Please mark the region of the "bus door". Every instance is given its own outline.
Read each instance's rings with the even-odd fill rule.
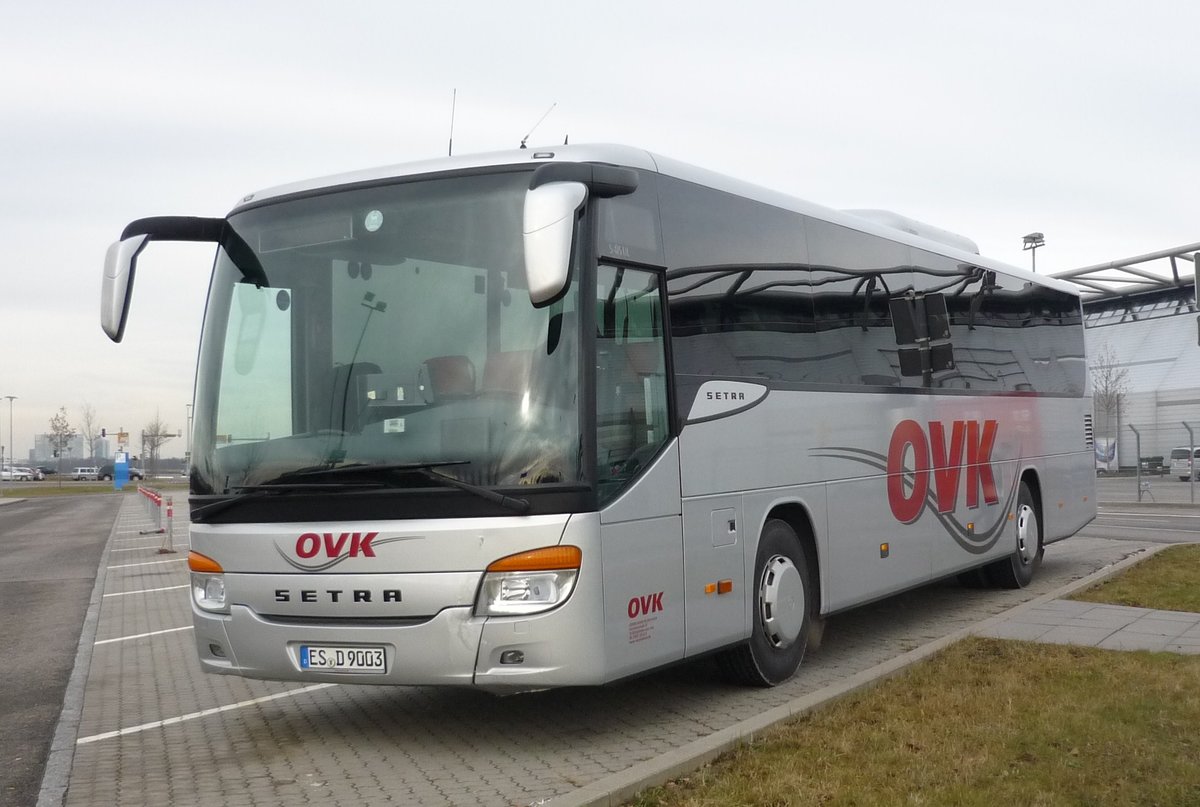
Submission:
[[[662,291],[659,273],[639,269],[602,264],[597,273],[595,412],[597,477],[604,573],[605,647],[609,679],[618,677],[682,658],[684,642],[683,574],[679,451],[671,435],[668,404]]]

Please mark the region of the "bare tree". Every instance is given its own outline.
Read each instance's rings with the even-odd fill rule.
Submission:
[[[58,459],[58,481],[61,488],[63,478],[62,459],[69,445],[70,441],[76,434],[75,430],[70,426],[64,407],[60,408],[51,418],[49,422],[54,445],[53,447],[55,455]]]
[[[141,437],[142,451],[142,460],[147,464],[147,473],[151,476],[156,475],[159,449],[167,440],[178,436],[178,432],[170,431],[168,426],[162,420],[157,410],[155,418],[144,427]]]
[[[85,402],[81,407],[80,414],[80,424],[79,433],[83,437],[89,460],[94,459],[96,455],[95,445],[99,430],[96,420],[95,411],[91,405]]]
[[[1093,400],[1097,434],[1109,438],[1115,442],[1120,424],[1120,417],[1128,387],[1128,369],[1120,365],[1117,355],[1110,345],[1106,344],[1097,354],[1091,368],[1093,392]]]

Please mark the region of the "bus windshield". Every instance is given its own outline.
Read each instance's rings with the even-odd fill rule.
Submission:
[[[261,262],[261,272],[240,266],[219,249],[208,299],[198,368],[193,455],[193,493],[226,493],[294,478],[353,484],[360,474],[319,474],[351,466],[419,466],[465,483],[492,487],[580,482],[580,409],[576,287],[553,305],[535,310],[525,287],[521,233],[522,204],[529,174],[507,173],[421,180],[289,199],[236,213],[228,221]],[[388,486],[429,485],[428,474],[394,474]]]

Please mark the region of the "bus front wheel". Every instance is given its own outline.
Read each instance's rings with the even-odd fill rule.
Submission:
[[[1040,522],[1035,500],[1026,483],[1021,481],[1014,521],[1015,527],[1015,549],[1010,556],[985,567],[985,571],[990,581],[997,587],[1017,589],[1027,586],[1032,580],[1035,572],[1040,565],[1044,550],[1041,540]]]
[[[763,528],[756,557],[753,597],[753,627],[749,640],[742,645],[723,652],[717,659],[726,676],[737,682],[757,686],[774,686],[790,678],[799,667],[807,646],[812,615],[813,589],[808,561],[794,530],[784,520],[770,519]]]

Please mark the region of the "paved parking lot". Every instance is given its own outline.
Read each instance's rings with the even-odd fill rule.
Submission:
[[[41,805],[183,805],[566,804],[587,802],[589,793],[633,766],[649,764],[828,686],[834,686],[916,648],[969,627],[1150,546],[1146,541],[1080,537],[1050,547],[1035,585],[1021,591],[970,590],[951,584],[930,586],[830,620],[822,648],[810,654],[800,674],[787,685],[764,691],[723,684],[710,663],[700,662],[605,688],[561,690],[501,698],[473,691],[268,683],[202,674],[195,659],[186,586],[186,504],[176,503],[174,555],[159,554],[163,536],[140,534],[152,526],[135,496],[128,496],[123,505],[101,564],[102,594],[93,634],[81,637],[91,650],[86,675],[80,677],[82,708],[60,728],[56,752],[47,769]]]

